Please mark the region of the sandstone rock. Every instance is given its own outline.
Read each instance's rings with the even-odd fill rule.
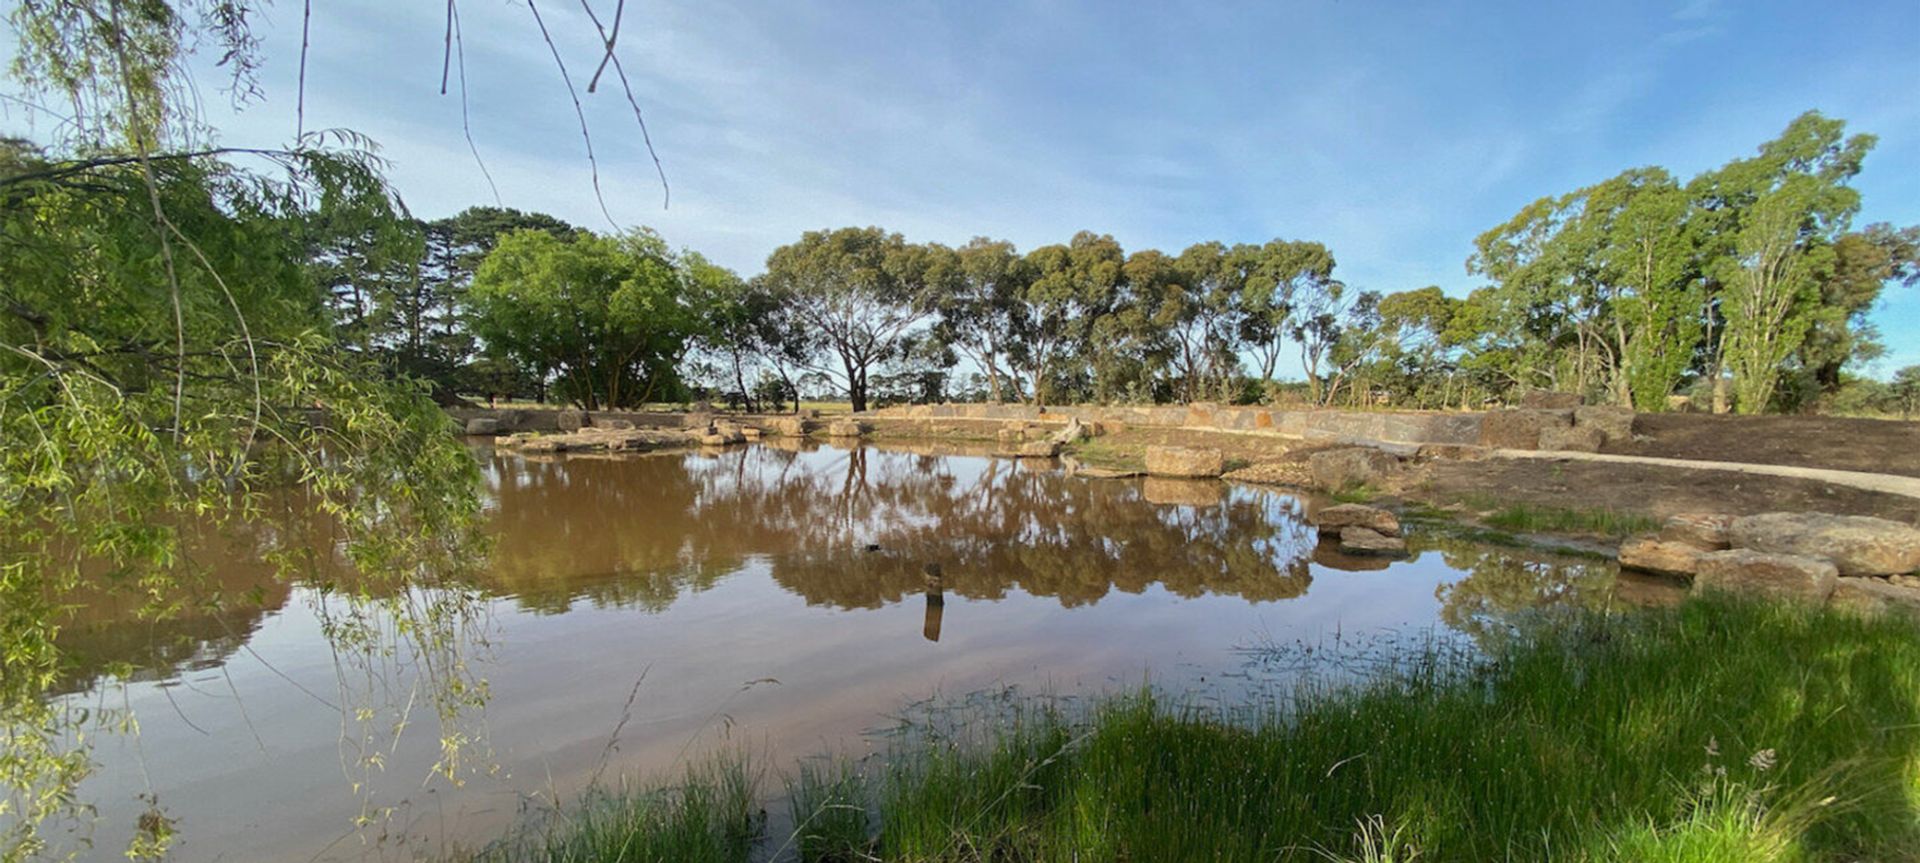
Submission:
[[[718,433],[709,433],[701,436],[700,443],[706,446],[718,447],[727,445],[730,441],[726,435]]]
[[[1703,551],[1725,550],[1731,547],[1730,530],[1734,518],[1729,515],[1692,513],[1675,515],[1666,519],[1659,534],[1659,539],[1666,542],[1688,545]]]
[[[1692,576],[1698,571],[1701,558],[1707,551],[1690,544],[1667,540],[1659,536],[1640,536],[1629,539],[1620,546],[1618,560],[1623,569],[1636,570],[1676,576]]]
[[[1225,486],[1216,480],[1206,479],[1186,479],[1159,477],[1149,477],[1142,482],[1142,495],[1146,502],[1165,505],[1212,506],[1219,503],[1225,491]]]
[[[1384,535],[1376,531],[1361,526],[1349,526],[1341,530],[1339,536],[1339,550],[1344,554],[1360,556],[1395,557],[1403,557],[1408,553],[1405,541],[1398,537]]]
[[[491,418],[477,418],[467,420],[465,427],[465,434],[475,436],[491,436],[500,433],[500,424],[498,420]]]
[[[1222,478],[1236,482],[1307,487],[1312,484],[1312,476],[1306,463],[1298,461],[1271,461],[1256,464],[1227,473]]]
[[[827,428],[827,433],[830,437],[839,438],[849,438],[862,436],[866,430],[860,422],[847,420],[831,422]]]
[[[1122,479],[1138,477],[1143,475],[1143,471],[1100,468],[1094,467],[1082,467],[1074,470],[1074,475],[1090,479]]]
[[[1532,409],[1571,409],[1579,407],[1586,401],[1581,394],[1543,390],[1532,390],[1523,394],[1520,400],[1520,407]]]
[[[1632,440],[1635,412],[1630,408],[1611,406],[1582,406],[1576,408],[1574,416],[1576,427],[1592,428],[1600,432],[1606,442]]]
[[[1348,527],[1362,527],[1385,536],[1400,536],[1401,526],[1396,516],[1387,510],[1360,504],[1342,504],[1316,510],[1310,514],[1309,519],[1321,532],[1336,532]]]
[[[1369,447],[1350,447],[1313,453],[1308,457],[1307,466],[1315,487],[1329,491],[1339,491],[1357,486],[1375,483],[1399,467],[1399,459],[1391,454]]]
[[[1893,613],[1920,620],[1920,587],[1898,585],[1886,580],[1875,578],[1846,577],[1839,578],[1829,601],[1832,606],[1872,617]]]
[[[805,435],[809,429],[809,424],[805,419],[798,417],[784,417],[771,420],[767,423],[766,431],[776,435],[797,437]]]
[[[1694,592],[1725,591],[1822,604],[1835,589],[1839,574],[1833,564],[1825,560],[1789,554],[1772,553],[1743,548],[1701,554],[1693,583]]]
[[[1059,444],[1049,440],[1024,442],[1014,453],[1017,457],[1028,458],[1052,458],[1058,455],[1060,448]]]
[[[764,435],[763,429],[756,427],[744,427],[740,430],[746,441],[758,441],[762,439]]]
[[[556,425],[558,430],[562,432],[572,432],[580,430],[585,423],[584,415],[578,410],[561,410],[556,413]]]
[[[635,425],[632,421],[623,419],[603,419],[595,418],[591,424],[591,428],[620,431],[629,431],[635,429]]]
[[[1546,451],[1581,452],[1589,453],[1598,452],[1605,440],[1604,433],[1595,428],[1578,426],[1566,427],[1553,426],[1541,429],[1538,436],[1538,449]]]
[[[1090,436],[1088,429],[1083,425],[1076,416],[1068,420],[1067,425],[1052,435],[1049,440],[1063,446],[1079,442]]]
[[[1539,447],[1541,433],[1544,429],[1570,427],[1573,423],[1573,412],[1569,410],[1512,409],[1487,412],[1482,418],[1478,442],[1482,446],[1497,448],[1531,450]]]
[[[1866,516],[1846,516],[1821,513],[1768,513],[1734,519],[1729,531],[1732,547],[1821,558],[1832,561],[1842,575],[1855,576],[1879,576],[1908,573],[1920,570],[1920,529],[1898,522]]]
[[[1145,464],[1148,475],[1156,476],[1203,478],[1218,477],[1224,470],[1225,459],[1223,453],[1216,449],[1200,449],[1166,446],[1149,446],[1145,454]]]

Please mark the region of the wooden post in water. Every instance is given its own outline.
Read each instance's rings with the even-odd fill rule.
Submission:
[[[939,563],[927,563],[924,568],[926,579],[926,602],[923,635],[928,641],[939,642],[944,606],[944,584],[942,571]]]

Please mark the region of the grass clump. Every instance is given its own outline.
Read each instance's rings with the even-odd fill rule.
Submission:
[[[796,849],[800,859],[812,863],[849,863],[871,860],[872,828],[864,779],[854,762],[838,759],[824,762],[812,760],[802,762],[787,786],[793,829],[788,845]]]
[[[1361,686],[1309,685],[1284,710],[1250,721],[1227,721],[1218,712],[1172,708],[1147,695],[1112,700],[1079,720],[1043,713],[981,745],[944,744],[905,754],[875,794],[883,823],[876,858],[901,861],[1248,860],[1401,860],[1735,861],[1912,860],[1920,846],[1920,641],[1909,624],[1716,599],[1629,617],[1588,616],[1571,625],[1533,630],[1484,664],[1431,652],[1402,657],[1395,670]]]
[[[1135,471],[1145,471],[1145,448],[1137,445],[1118,444],[1102,438],[1093,438],[1070,445],[1066,451],[1088,466],[1105,469]]]
[[[759,777],[744,757],[728,756],[689,768],[677,785],[637,791],[592,791],[574,805],[548,812],[467,859],[481,863],[746,863],[760,836],[762,817],[759,811]]]

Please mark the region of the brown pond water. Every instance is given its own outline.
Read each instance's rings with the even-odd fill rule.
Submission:
[[[402,860],[445,843],[480,844],[544,799],[573,797],[592,776],[650,776],[718,747],[744,748],[773,772],[815,752],[861,753],[886,746],[874,736],[911,704],[997,690],[1065,694],[1136,689],[1145,682],[1198,699],[1236,699],[1265,681],[1248,671],[1244,646],[1433,631],[1481,638],[1514,611],[1561,603],[1592,604],[1663,596],[1660,586],[1619,580],[1611,565],[1415,535],[1415,558],[1389,564],[1326,553],[1302,519],[1309,502],[1275,491],[1210,482],[1079,479],[1052,463],[1020,463],[947,447],[871,446],[854,450],[789,443],[706,452],[612,457],[523,457],[479,449],[489,480],[496,547],[480,586],[492,621],[474,669],[491,687],[484,723],[497,771],[469,777],[461,787],[423,781],[437,753],[436,727],[424,706],[361,794],[341,713],[341,667],[318,622],[325,602],[312,586],[278,584],[239,542],[213,568],[225,605],[158,624],[132,622],[108,604],[88,609],[65,641],[82,662],[68,698],[134,710],[142,733],[100,741],[101,771],[83,789],[101,807],[93,858],[116,860],[149,792],[178,824],[177,859],[238,861]],[[353,819],[367,799],[397,808],[374,828],[355,833]],[[103,674],[115,662],[132,666],[130,679]]]

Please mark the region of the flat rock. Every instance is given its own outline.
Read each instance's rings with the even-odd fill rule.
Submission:
[[[1574,409],[1574,421],[1576,427],[1594,429],[1601,433],[1605,441],[1628,441],[1632,439],[1635,413],[1631,408],[1612,406],[1581,406]]]
[[[1835,589],[1839,574],[1834,565],[1826,560],[1795,555],[1738,548],[1701,554],[1692,587],[1696,593],[1714,591],[1738,593],[1819,604],[1825,602]]]
[[[1199,478],[1219,477],[1224,471],[1225,461],[1224,455],[1220,450],[1166,446],[1150,446],[1146,449],[1145,458],[1146,472],[1152,476]]]
[[[1730,529],[1735,517],[1728,515],[1699,513],[1675,514],[1666,519],[1659,534],[1659,539],[1666,542],[1688,545],[1703,551],[1725,550],[1731,547]]]
[[[836,421],[829,424],[827,428],[828,437],[841,438],[861,437],[867,431],[861,423],[854,421]]]
[[[1545,451],[1556,451],[1594,453],[1599,451],[1605,440],[1605,434],[1592,426],[1576,426],[1567,427],[1552,426],[1541,429],[1538,436],[1538,449]]]
[[[1639,536],[1628,539],[1620,546],[1618,558],[1619,564],[1624,569],[1678,576],[1693,576],[1698,572],[1701,557],[1708,552],[1691,544],[1666,540],[1659,536]]]
[[[1346,555],[1384,557],[1405,557],[1408,553],[1405,541],[1398,537],[1385,535],[1365,527],[1349,526],[1340,530],[1338,547],[1340,552]]]
[[[1361,527],[1385,536],[1393,537],[1401,535],[1401,526],[1396,516],[1385,509],[1361,504],[1341,504],[1316,510],[1310,514],[1309,519],[1321,532],[1337,532],[1349,527]]]
[[[1565,428],[1573,425],[1573,411],[1569,409],[1510,409],[1491,411],[1483,415],[1478,442],[1481,446],[1506,449],[1532,450],[1539,448],[1542,430],[1553,428]]]
[[[1735,519],[1728,530],[1732,547],[1823,558],[1832,562],[1843,576],[1883,576],[1920,571],[1920,529],[1899,522],[1866,516],[1847,516],[1822,513],[1768,513]]]
[[[473,436],[488,436],[497,435],[501,429],[501,424],[497,419],[489,418],[474,418],[467,421],[465,427],[465,434]]]
[[[1137,470],[1114,469],[1093,467],[1080,467],[1074,471],[1074,475],[1091,479],[1123,479],[1143,476],[1145,472]]]
[[[1315,487],[1327,491],[1340,491],[1357,486],[1373,484],[1399,468],[1400,459],[1389,453],[1369,447],[1348,447],[1312,453],[1307,460],[1307,467]]]
[[[1049,440],[1036,440],[1023,443],[1011,453],[1015,456],[1023,458],[1052,458],[1058,455],[1061,447],[1059,443]]]
[[[1277,485],[1308,486],[1311,482],[1311,474],[1306,464],[1298,461],[1290,462],[1273,461],[1256,464],[1227,473],[1222,478],[1236,482]]]
[[[1872,617],[1888,614],[1896,614],[1920,620],[1920,587],[1900,585],[1880,578],[1844,577],[1839,579],[1829,601],[1832,606]]]
[[[801,417],[783,417],[770,420],[766,423],[764,429],[767,433],[784,436],[804,436],[809,430],[809,422]]]

